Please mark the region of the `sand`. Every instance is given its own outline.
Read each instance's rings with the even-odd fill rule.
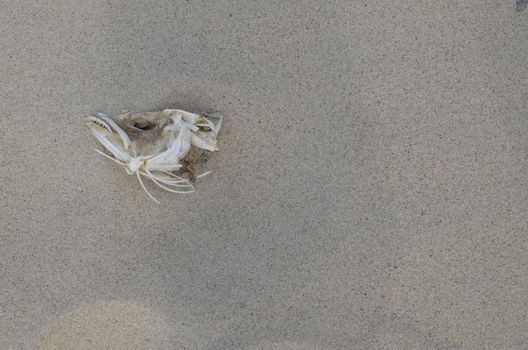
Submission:
[[[517,10],[516,1],[279,1],[31,1],[5,0],[0,13],[0,103],[2,107],[0,149],[0,349],[340,349],[522,349],[528,347],[528,141],[528,11]],[[97,145],[84,126],[84,116],[101,111],[114,115],[123,111],[150,111],[173,107],[198,112],[218,112],[225,116],[218,153],[212,154],[206,166],[213,174],[199,180],[194,195],[178,196],[152,189],[162,205],[155,204],[142,191],[136,179],[92,151]]]

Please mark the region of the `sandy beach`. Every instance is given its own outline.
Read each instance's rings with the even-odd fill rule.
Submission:
[[[0,156],[0,350],[37,349],[357,350],[362,349],[528,349],[528,11],[520,1],[391,1],[155,1],[26,1],[4,0],[0,14],[0,103],[2,107]],[[155,111],[174,107],[200,113],[216,112],[224,116],[218,152],[211,155],[205,167],[213,173],[196,181],[196,193],[177,196],[149,187],[162,204],[151,202],[134,178],[92,150],[99,147],[86,128],[84,117],[101,111],[113,116],[123,111]]]

